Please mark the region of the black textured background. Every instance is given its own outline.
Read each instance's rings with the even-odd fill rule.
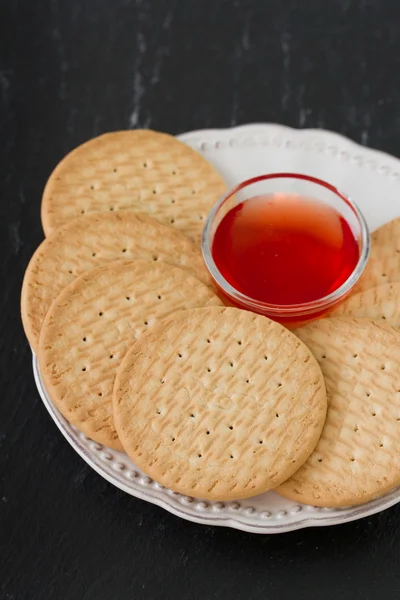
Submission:
[[[68,150],[90,137],[108,130],[141,126],[177,133],[197,128],[224,127],[241,123],[274,121],[298,127],[320,127],[336,130],[366,145],[400,155],[400,3],[396,0],[135,0],[0,0],[0,403],[0,599],[114,600],[201,599],[257,600],[282,599],[396,599],[400,597],[400,506],[366,520],[332,528],[303,530],[277,536],[257,536],[231,530],[199,526],[178,519],[160,509],[123,494],[91,471],[66,443],[41,404],[31,375],[31,357],[19,320],[19,294],[24,268],[42,236],[39,214],[41,192],[51,169]]]

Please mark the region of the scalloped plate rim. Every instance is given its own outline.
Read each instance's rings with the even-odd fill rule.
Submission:
[[[268,130],[275,129],[281,132],[286,132],[295,135],[301,136],[305,134],[324,137],[329,136],[336,139],[342,143],[356,147],[368,155],[374,154],[380,157],[392,161],[399,162],[400,158],[378,149],[364,146],[340,133],[328,129],[312,128],[297,128],[273,122],[263,123],[255,123],[241,124],[233,127],[202,129],[184,132],[175,136],[183,141],[193,137],[203,135],[212,135],[219,134],[226,135],[230,132],[234,135],[235,133],[248,132],[254,133],[258,130]]]
[[[41,377],[37,358],[32,350],[32,363],[35,383],[43,403],[49,414],[64,437],[83,460],[96,472],[112,485],[134,497],[158,506],[177,516],[198,524],[224,526],[248,532],[261,534],[284,533],[309,527],[315,527],[342,524],[378,513],[391,507],[400,501],[400,488],[396,489],[384,496],[365,504],[341,510],[352,510],[349,514],[341,516],[340,509],[335,514],[319,513],[317,517],[304,517],[286,524],[285,523],[272,525],[263,524],[257,525],[235,518],[223,517],[217,514],[213,517],[186,512],[182,506],[178,508],[168,501],[168,496],[160,498],[153,494],[138,490],[133,490],[117,478],[116,473],[111,476],[99,461],[96,461],[80,442],[77,436],[70,431],[65,420],[47,396]],[[379,504],[384,501],[384,506]]]
[[[258,524],[241,520],[239,515],[228,517],[215,513],[211,515],[185,511],[185,506],[176,506],[168,496],[159,497],[157,492],[130,488],[122,479],[117,477],[117,472],[109,474],[99,460],[85,448],[73,430],[69,429],[69,425],[50,400],[41,378],[37,357],[32,350],[32,363],[35,383],[41,398],[49,414],[64,437],[83,460],[101,476],[110,483],[128,494],[158,506],[183,519],[201,524],[220,526],[224,526],[248,532],[261,534],[272,533],[283,533],[310,527],[316,527],[346,523],[381,512],[400,502],[400,488],[395,489],[387,494],[368,503],[342,509],[335,509],[333,514],[326,512],[317,512],[315,517],[304,516],[296,520],[268,525],[268,522]],[[278,133],[284,133],[301,137],[305,135],[335,139],[346,145],[359,149],[359,154],[372,155],[383,158],[392,163],[396,163],[400,170],[400,160],[385,152],[365,147],[339,133],[321,129],[299,129],[275,123],[253,123],[224,128],[202,129],[186,132],[176,136],[183,141],[188,141],[196,137],[226,136],[238,134],[269,132]]]

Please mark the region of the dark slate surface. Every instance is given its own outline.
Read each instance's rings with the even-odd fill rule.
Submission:
[[[278,536],[256,536],[231,530],[205,527],[185,522],[155,507],[125,495],[94,474],[64,441],[39,400],[32,378],[30,353],[19,321],[19,294],[24,268],[42,236],[39,214],[41,191],[52,168],[67,151],[89,137],[111,129],[145,126],[176,133],[197,128],[224,127],[246,122],[275,121],[298,127],[320,127],[336,130],[364,144],[400,155],[400,9],[397,0],[249,0],[245,1],[211,0],[3,0],[0,4],[0,372],[0,599],[112,600],[174,598],[248,600],[289,599],[395,599],[400,597],[400,506],[367,520],[332,528],[305,530]]]

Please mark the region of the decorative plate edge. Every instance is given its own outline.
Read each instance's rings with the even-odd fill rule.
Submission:
[[[35,382],[41,398],[49,414],[64,437],[85,462],[107,481],[132,496],[156,505],[177,516],[196,523],[208,525],[225,526],[248,532],[263,534],[282,533],[309,527],[314,527],[344,523],[380,512],[396,504],[400,499],[400,490],[396,489],[385,496],[356,507],[341,509],[327,509],[299,504],[291,510],[278,510],[275,515],[269,511],[261,511],[249,506],[241,507],[240,502],[214,503],[186,497],[166,489],[144,475],[119,461],[115,460],[115,451],[105,447],[91,440],[71,426],[51,402],[43,383],[36,355],[32,352],[32,363]],[[255,518],[256,513],[260,519],[275,519],[277,522],[290,514],[303,513],[301,518],[289,522],[257,524],[245,517]],[[110,473],[107,468],[114,461],[123,466]],[[130,471],[134,474],[128,479],[130,486],[125,481],[121,473]],[[234,516],[230,517],[221,513],[222,510],[231,510]],[[317,517],[303,516],[306,511],[317,513]],[[195,511],[187,511],[184,507],[193,507],[193,502],[197,505]],[[93,444],[89,452],[85,444]],[[122,459],[126,455],[118,452]],[[146,490],[145,486],[154,486]]]
[[[349,161],[360,168],[367,168],[380,175],[400,182],[400,159],[381,151],[364,147],[340,134],[326,130],[312,129],[297,129],[273,123],[269,124],[253,124],[241,125],[234,128],[199,130],[184,133],[177,136],[180,140],[189,144],[204,153],[213,148],[220,149],[261,145],[279,147],[295,150],[302,149],[306,151],[321,154],[343,161]],[[204,137],[210,138],[204,142]]]
[[[249,506],[241,507],[240,502],[214,503],[188,498],[167,490],[149,478],[117,461],[122,467],[110,473],[106,467],[115,460],[114,451],[103,447],[89,439],[70,425],[54,406],[46,391],[42,381],[36,356],[32,351],[34,379],[41,398],[51,417],[65,438],[86,463],[106,480],[128,494],[158,506],[177,516],[200,524],[229,527],[247,532],[263,534],[282,533],[304,528],[340,524],[372,515],[387,509],[400,501],[400,488],[393,490],[386,495],[363,505],[341,509],[327,509],[303,505],[294,506],[291,511],[279,510],[274,515],[269,511],[261,511]],[[199,130],[184,133],[176,137],[202,152],[215,148],[219,149],[260,145],[265,145],[327,154],[340,160],[349,161],[361,168],[367,167],[381,175],[400,181],[400,160],[383,152],[366,148],[338,133],[315,129],[297,129],[277,124],[253,123],[232,128]],[[302,513],[302,517],[296,520],[258,525],[251,521],[257,513],[260,519],[274,519],[278,521],[290,515]],[[127,479],[130,483],[130,488],[122,477],[121,471],[130,470],[135,474],[132,479]],[[222,515],[221,510],[232,510],[233,517]],[[192,506],[196,503],[196,512],[185,510],[185,506]],[[303,516],[306,511],[316,513],[316,517]],[[90,451],[83,444],[94,444]],[[147,490],[144,486],[154,486]],[[141,480],[140,485],[135,479]],[[327,143],[327,138],[333,141]],[[181,499],[178,505],[177,498]]]

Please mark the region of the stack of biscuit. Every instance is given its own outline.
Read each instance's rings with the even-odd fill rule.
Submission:
[[[397,328],[400,323],[400,247],[396,246],[398,219],[373,234],[371,258],[355,292],[327,318],[310,323],[293,332],[261,315],[222,305],[200,255],[200,235],[209,210],[226,188],[221,176],[201,155],[167,134],[140,130],[107,134],[83,144],[62,160],[50,177],[42,199],[42,221],[46,237],[33,256],[25,274],[21,299],[22,318],[27,338],[38,357],[43,380],[53,402],[68,421],[93,440],[126,453],[147,474],[168,488],[187,495],[216,500],[240,499],[273,489],[292,500],[322,506],[346,506],[368,501],[400,484],[400,351]]]

